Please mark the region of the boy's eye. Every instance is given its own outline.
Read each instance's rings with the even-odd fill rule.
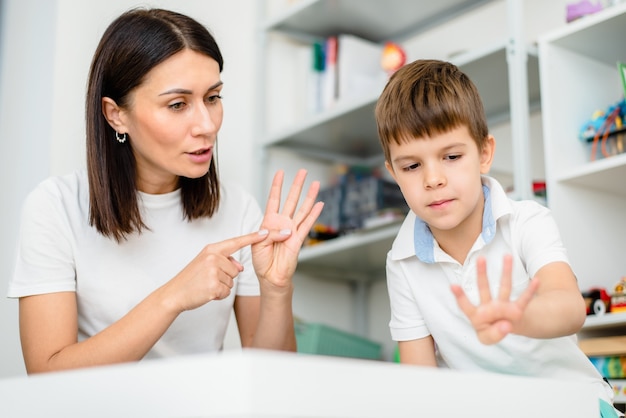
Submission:
[[[448,155],[446,158],[450,160],[456,160],[462,157],[461,156],[460,154],[454,154],[452,155]]]
[[[417,169],[420,165],[419,163],[415,163],[404,167],[403,170],[406,171],[412,171]]]

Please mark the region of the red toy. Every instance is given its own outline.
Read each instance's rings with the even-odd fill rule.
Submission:
[[[386,71],[390,75],[392,74],[400,68],[406,63],[406,55],[404,49],[400,45],[391,42],[387,42],[384,47],[382,53],[381,61],[381,65],[382,69]]]
[[[587,311],[587,315],[597,315],[599,316],[611,311],[612,309],[611,303],[612,299],[605,289],[601,288],[593,288],[585,292],[581,292],[586,303]]]

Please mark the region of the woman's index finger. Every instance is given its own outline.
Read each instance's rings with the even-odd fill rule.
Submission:
[[[212,246],[216,247],[218,252],[226,256],[230,256],[237,251],[245,247],[262,241],[266,238],[268,234],[268,230],[259,230],[261,231],[254,232],[247,234],[228,239],[217,243]]]

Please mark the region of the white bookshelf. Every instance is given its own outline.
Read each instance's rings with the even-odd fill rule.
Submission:
[[[355,35],[373,42],[392,40],[400,43],[404,40],[494,1],[490,0],[450,0],[428,1],[398,0],[300,0],[261,21],[260,28],[263,51],[277,42],[296,45],[306,44],[312,40],[344,33]],[[285,113],[293,114],[293,109],[282,102],[286,100],[279,94],[261,94],[263,102],[259,107],[272,114],[260,123],[262,127],[259,142],[264,167],[271,166],[272,150],[279,150],[284,159],[284,151],[298,158],[325,163],[365,164],[375,166],[383,162],[374,116],[374,110],[380,91],[370,91],[352,100],[342,100],[329,110],[294,118],[293,123],[283,123],[285,118],[279,118],[279,126],[274,126],[274,113],[283,116],[267,97],[274,95],[285,108]],[[519,48],[519,43],[510,34],[485,45],[465,52],[450,59],[471,77],[481,93],[490,125],[505,123],[522,127],[528,123],[528,114],[512,106],[513,96],[527,100],[527,108],[537,109],[541,105],[538,58],[535,47]],[[384,279],[385,259],[399,227],[397,223],[373,230],[361,231],[310,247],[302,248],[297,271],[321,279],[340,280],[357,287],[355,305],[359,316],[364,316],[368,298],[368,287],[373,281]],[[261,80],[276,80],[283,85],[292,74],[279,77],[273,66],[286,66],[286,60],[277,60],[261,52]],[[513,155],[516,147],[509,144],[504,149],[512,149],[510,163],[504,164],[506,171],[502,175],[530,187],[533,178],[516,178],[515,169],[522,157]],[[511,72],[513,56],[518,49],[524,51],[523,67]],[[262,81],[264,91],[275,92],[270,81],[266,87]],[[367,324],[362,324],[357,332],[364,335]],[[527,141],[523,131],[516,141]],[[302,92],[289,91],[289,95],[302,96]],[[524,76],[521,84],[513,73]],[[507,0],[507,4],[522,4],[515,0]],[[265,173],[263,179],[270,177]]]
[[[626,273],[624,253],[626,230],[626,154],[590,162],[590,148],[578,139],[578,130],[595,110],[602,110],[621,99],[623,93],[616,63],[626,59],[626,4],[620,4],[579,20],[540,38],[539,47],[545,156],[548,198],[548,203],[558,224],[581,290],[597,287],[612,288]]]
[[[302,271],[343,280],[367,281],[380,279],[384,278],[386,257],[400,226],[397,221],[388,225],[377,228],[353,232],[349,234],[317,244],[303,248],[300,254],[298,268]]]
[[[596,286],[611,289],[626,273],[626,265],[624,255],[626,232],[626,154],[590,161],[590,148],[578,139],[578,130],[595,110],[603,110],[620,99],[623,95],[616,62],[626,60],[626,4],[620,4],[574,22],[539,39],[539,49],[548,203],[558,224],[582,292]],[[602,337],[623,334],[626,329],[626,313],[609,313],[599,316],[588,316],[578,338]],[[626,379],[612,379],[611,383],[615,391],[615,403],[626,404]]]
[[[612,329],[620,327],[626,328],[626,312],[621,312],[619,313],[607,313],[603,315],[589,315],[586,319],[582,329],[584,331],[601,330],[608,329]]]

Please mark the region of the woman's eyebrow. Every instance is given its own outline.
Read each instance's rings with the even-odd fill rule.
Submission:
[[[168,90],[158,95],[161,96],[171,94],[184,94],[188,95],[194,93],[190,90],[181,88],[175,88]],[[221,80],[216,83],[208,88],[207,91],[210,91],[215,89],[223,85],[223,80],[222,82]]]

